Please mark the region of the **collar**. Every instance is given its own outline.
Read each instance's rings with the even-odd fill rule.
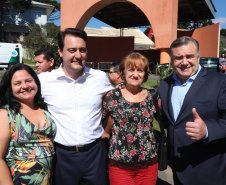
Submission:
[[[57,70],[57,78],[64,77],[71,79],[73,79],[67,76],[66,75],[63,70],[62,67],[62,66],[63,62]],[[82,75],[81,74],[80,78],[87,75],[90,75],[92,73],[90,72],[91,70],[92,69],[86,66],[84,66],[84,69]]]

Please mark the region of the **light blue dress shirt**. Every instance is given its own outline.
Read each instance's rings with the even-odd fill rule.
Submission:
[[[176,121],[177,119],[182,106],[185,96],[187,93],[193,82],[200,71],[201,70],[201,66],[199,64],[199,68],[197,72],[191,77],[185,82],[187,83],[181,84],[181,83],[178,76],[175,73],[172,78],[176,79],[175,80],[175,81],[172,93],[171,100],[174,116],[174,120]],[[206,126],[207,131],[206,136],[202,139],[206,139],[208,136],[208,129]]]
[[[193,82],[200,71],[201,70],[201,66],[199,65],[198,71],[183,84],[181,84],[180,80],[177,74],[174,74],[173,77],[175,80],[175,81],[172,93],[171,99],[172,105],[174,116],[174,120],[176,121],[177,119],[182,106],[185,96],[187,93]]]

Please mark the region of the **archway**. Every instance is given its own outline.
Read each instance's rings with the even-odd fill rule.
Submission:
[[[87,1],[75,0],[61,0],[61,30],[62,30],[68,27],[75,27],[83,29],[91,18],[92,18],[94,14],[103,8],[113,3],[122,2],[128,2],[132,3],[138,7],[145,15],[151,24],[154,30],[155,34],[155,47],[161,51],[160,63],[164,63],[169,62],[169,57],[168,52],[166,52],[173,40],[175,40],[177,36],[177,28],[178,4],[178,0],[141,0],[143,1],[137,0],[91,0]]]

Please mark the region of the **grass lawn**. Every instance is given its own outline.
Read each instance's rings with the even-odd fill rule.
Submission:
[[[23,63],[29,65],[33,70],[37,69],[35,67],[35,62],[33,61],[27,60],[25,58]]]
[[[23,63],[24,61],[24,64],[31,65],[35,65],[35,62],[33,61],[28,60],[24,59]]]

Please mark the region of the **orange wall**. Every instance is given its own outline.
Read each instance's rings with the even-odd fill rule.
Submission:
[[[134,51],[134,37],[93,37],[89,36],[88,39],[88,45],[87,49],[88,53],[87,62],[94,62],[94,68],[97,68],[97,63],[100,62],[120,62],[123,58],[124,57],[131,52]]]
[[[61,30],[70,27],[76,27],[82,29],[84,29],[89,20],[100,10],[105,7],[113,3],[120,2],[129,2],[134,4],[143,11],[153,28],[155,35],[155,46],[157,49],[162,48],[169,48],[169,47],[173,40],[175,40],[177,36],[177,28],[178,4],[178,0],[61,0]]]
[[[218,23],[209,26],[193,30],[189,31],[178,31],[178,37],[185,36],[189,36],[195,39],[199,42],[200,52],[200,57],[219,57],[219,50],[220,32],[220,23]]]
[[[200,49],[200,56],[203,57],[218,57],[219,55],[219,49],[220,27],[220,23],[216,24],[206,27],[194,30],[192,37],[198,40],[199,41]]]
[[[160,49],[161,56],[160,63],[164,63],[168,61],[169,56],[166,51],[167,51],[173,41],[178,37],[183,35],[187,35],[191,36],[199,41],[200,45],[200,57],[218,57],[219,45],[220,26],[221,25],[217,24],[187,32],[177,32],[178,1],[179,0],[84,0],[61,0],[61,30],[70,27],[76,27],[82,29],[84,29],[89,20],[100,10],[105,7],[113,3],[120,2],[129,2],[134,4],[143,11],[150,23],[153,29],[155,36],[155,45],[156,49]],[[88,47],[88,61],[103,62],[120,61],[129,51],[133,51],[134,43],[133,41],[127,38],[123,41],[123,37],[116,38],[116,37],[106,39],[102,37],[94,38],[90,37]],[[152,55],[150,50],[149,56]],[[149,50],[146,52],[149,53]]]

